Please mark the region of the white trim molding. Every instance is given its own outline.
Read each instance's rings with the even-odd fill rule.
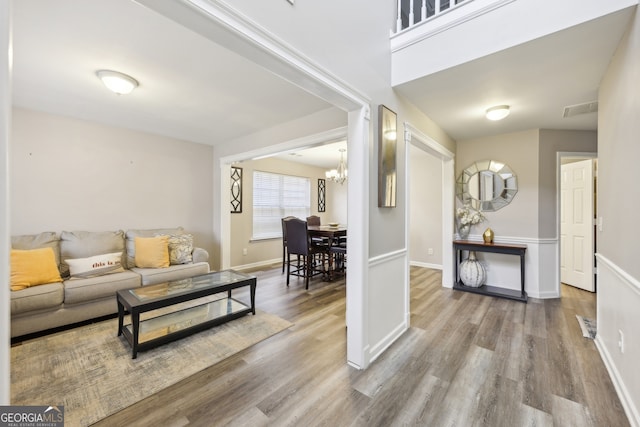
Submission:
[[[391,51],[395,52],[432,37],[451,28],[462,25],[467,22],[516,1],[517,0],[473,0],[473,4],[469,1],[465,2],[465,7],[452,9],[409,27],[391,36]]]
[[[367,295],[369,237],[369,148],[371,144],[370,119],[371,113],[370,100],[356,89],[318,65],[251,19],[222,0],[136,0],[141,4],[259,65],[297,86],[347,112],[348,118],[348,165],[349,171],[348,190],[349,194],[348,209],[349,268],[347,272],[347,362],[360,369],[365,369],[368,365],[365,346],[367,341],[369,309]],[[229,216],[227,187],[214,186],[214,205],[218,207],[219,217],[214,219],[214,233],[222,235]],[[214,182],[228,182],[228,160],[215,161],[219,157],[214,150]]]
[[[443,270],[443,266],[441,264],[437,264],[427,263],[416,261],[410,261],[410,266],[412,266],[426,268],[437,270]]]
[[[375,316],[369,316],[369,329],[366,358],[368,363],[372,362],[378,357],[409,328],[410,311],[409,302],[409,287],[405,284],[409,283],[408,268],[408,252],[406,248],[373,257],[369,260],[368,307]]]
[[[290,82],[302,88],[332,104],[346,111],[351,111],[370,104],[369,100],[357,90],[323,68],[263,27],[222,0],[136,0],[136,1],[217,43],[261,65]]]
[[[612,261],[602,254],[596,253],[598,267],[597,329],[596,345],[613,383],[631,425],[636,427],[640,426],[640,413],[638,409],[640,402],[640,378],[637,374],[637,362],[640,357],[640,343],[637,339],[637,326],[640,322],[640,281],[629,274]],[[625,337],[621,345],[621,334]]]

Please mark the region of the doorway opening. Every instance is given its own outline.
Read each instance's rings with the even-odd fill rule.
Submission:
[[[597,155],[593,153],[559,153],[558,160],[559,215],[558,222],[559,234],[560,275],[560,283],[568,285],[591,292],[596,292],[597,288],[596,263],[595,255],[597,247],[596,233],[597,229]]]
[[[244,202],[245,206],[242,215],[227,215],[222,228],[228,231],[233,238],[222,240],[220,249],[224,259],[223,268],[253,268],[273,264],[275,256],[265,257],[269,255],[278,255],[281,248],[280,239],[254,239],[252,223],[253,180],[252,171],[259,170],[263,172],[280,173],[286,175],[302,176],[310,178],[311,203],[309,215],[313,214],[322,217],[329,211],[332,220],[339,218],[340,223],[347,224],[347,183],[334,185],[325,182],[325,207],[321,212],[317,203],[318,197],[317,193],[318,163],[322,163],[323,152],[318,147],[328,147],[337,154],[339,147],[347,148],[347,127],[342,127],[331,130],[261,148],[258,152],[254,150],[219,159],[221,168],[239,167],[243,169]],[[221,194],[226,197],[231,195],[223,188],[231,188],[224,182],[230,179],[230,175],[223,171],[223,180],[221,180]],[[326,201],[334,201],[338,196],[343,203],[339,209]],[[228,206],[225,201],[220,206]],[[340,195],[336,194],[339,189]],[[243,217],[240,221],[239,216]]]
[[[442,271],[442,286],[452,288],[454,279],[453,274],[453,252],[451,246],[453,231],[454,201],[454,154],[438,143],[409,124],[405,122],[405,150],[407,181],[405,198],[407,202],[406,217],[406,241],[408,246],[410,263],[416,262],[420,265],[420,259],[415,257],[411,250],[426,250],[427,254],[422,264],[434,268],[440,267]],[[418,221],[430,220],[426,218],[418,218],[411,213],[417,210],[415,204],[420,202],[420,196],[415,201],[412,197],[414,191],[424,192],[425,182],[418,183],[413,180],[415,161],[421,161],[424,166],[431,165],[438,169],[439,177],[434,177],[440,188],[433,191],[432,206],[433,217],[438,223],[439,232],[432,231],[427,238],[433,239],[424,246],[423,242],[412,242],[412,229]],[[433,262],[426,261],[433,255]],[[412,157],[412,152],[419,155]],[[433,248],[433,254],[429,250]]]

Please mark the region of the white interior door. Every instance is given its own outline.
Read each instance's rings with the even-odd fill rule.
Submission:
[[[593,160],[589,159],[561,165],[561,281],[566,284],[593,292],[595,291],[594,280],[594,197]]]

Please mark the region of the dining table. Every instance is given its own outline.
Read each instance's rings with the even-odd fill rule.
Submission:
[[[308,233],[311,238],[323,238],[328,240],[328,250],[342,238],[346,238],[347,234],[347,226],[338,224],[337,226],[327,225],[307,225]],[[333,260],[331,256],[329,256],[329,266],[328,276],[330,280],[333,278]]]

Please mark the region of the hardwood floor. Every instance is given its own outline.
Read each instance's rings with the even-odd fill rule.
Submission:
[[[364,372],[346,365],[345,292],[344,280],[328,283],[313,279],[307,292],[302,280],[293,279],[289,289],[278,265],[271,270],[254,272],[258,277],[257,304],[260,309],[276,314],[294,323],[293,327],[102,421],[96,425],[229,426],[302,426],[315,425],[338,426],[628,426],[627,419],[593,341],[582,337],[575,314],[595,319],[595,295],[563,285],[562,298],[557,300],[531,300],[527,304],[441,288],[440,271],[411,267],[411,328]]]

